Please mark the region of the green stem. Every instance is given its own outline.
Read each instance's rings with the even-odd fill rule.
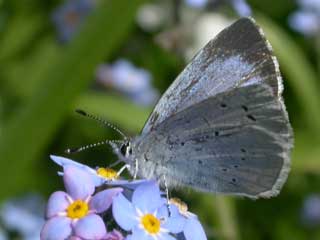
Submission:
[[[234,200],[228,197],[224,196],[215,196],[214,198],[214,202],[213,202],[219,222],[219,226],[221,237],[224,240],[239,240],[240,238],[238,230],[238,224],[236,219],[235,206]]]

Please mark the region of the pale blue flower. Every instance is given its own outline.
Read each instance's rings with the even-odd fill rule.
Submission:
[[[89,174],[79,168],[69,165],[64,168],[64,175],[63,175],[65,187],[67,192],[59,191],[53,193],[50,197],[48,202],[46,214],[47,220],[41,232],[41,240],[62,239],[67,239],[72,236],[82,239],[102,239],[107,234],[106,227],[103,220],[99,214],[105,212],[111,205],[114,197],[118,195],[123,190],[120,188],[116,188],[104,190],[94,195],[95,187],[93,180]]]
[[[123,230],[132,232],[126,239],[135,240],[171,240],[175,239],[173,235],[182,231],[185,220],[182,216],[171,217],[168,212],[168,208],[166,204],[166,200],[161,197],[161,193],[159,187],[156,182],[152,181],[142,184],[138,187],[137,187],[133,193],[131,201],[125,198],[125,196],[121,194],[114,198],[112,209],[114,218],[118,224]]]
[[[132,99],[136,103],[142,105],[151,105],[155,103],[159,96],[158,92],[152,85],[152,77],[150,73],[144,69],[135,67],[132,63],[124,59],[121,59],[110,65],[106,64],[102,64],[97,68],[96,75],[97,81],[107,87],[111,87],[123,93],[128,97]]]
[[[243,17],[252,15],[252,12],[250,7],[246,1],[247,0],[226,0],[228,1],[216,0],[212,1],[206,0],[185,0],[185,3],[191,7],[198,8],[203,8],[210,4],[211,3],[215,3],[216,5],[223,4],[229,4],[238,15]]]
[[[202,8],[206,6],[208,2],[208,0],[185,0],[185,3],[191,7],[200,8]]]
[[[44,222],[43,216],[43,212],[45,207],[43,199],[39,195],[35,194],[29,194],[20,198],[12,199],[5,202],[2,206],[0,211],[1,219],[5,228],[9,230],[17,232],[24,240],[38,240],[40,232]]]
[[[252,12],[250,7],[246,1],[244,0],[231,0],[231,4],[238,15],[244,17],[253,15],[252,14]]]
[[[314,194],[307,196],[303,203],[302,212],[302,220],[303,224],[310,227],[319,226],[320,224],[320,194]]]
[[[182,231],[185,239],[188,240],[195,240],[193,239],[202,240],[207,240],[207,238],[203,228],[196,215],[188,211],[187,206],[187,205],[178,199],[174,199],[176,198],[170,200],[170,205],[169,205],[171,216],[174,218],[183,217],[185,221],[183,225]]]
[[[52,18],[59,36],[59,38],[62,42],[66,42],[70,41],[77,32],[91,11],[94,7],[94,0],[67,0],[53,12]]]
[[[320,1],[318,0],[299,0],[298,3],[300,8],[292,14],[289,17],[289,25],[295,30],[307,36],[312,36],[318,34],[320,30]]]
[[[134,189],[139,185],[147,181],[143,179],[139,180],[134,180],[130,181],[121,179],[113,178],[108,177],[102,174],[104,170],[109,171],[107,170],[113,171],[112,169],[108,168],[92,168],[84,164],[74,161],[70,159],[58,156],[50,155],[52,156],[50,156],[52,160],[63,168],[67,166],[73,166],[82,170],[86,172],[91,177],[93,182],[94,182],[95,187],[98,187],[105,184],[107,185],[114,186],[119,186],[131,189]],[[63,176],[64,172],[58,172],[59,175]]]
[[[8,237],[5,231],[0,227],[0,240],[8,240]]]

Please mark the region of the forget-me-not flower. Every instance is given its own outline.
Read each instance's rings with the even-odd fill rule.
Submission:
[[[30,193],[26,195],[19,198],[14,199],[10,199],[2,204],[0,211],[0,216],[4,227],[9,230],[17,232],[22,239],[27,240],[38,240],[41,229],[44,223],[43,213],[45,206],[43,199],[39,195]]]
[[[121,228],[126,231],[130,231],[131,235],[127,236],[127,239],[134,240],[170,240],[175,239],[173,235],[182,231],[185,220],[182,216],[179,215],[172,217],[169,214],[165,199],[161,197],[161,193],[159,187],[156,182],[152,181],[138,186],[133,193],[131,202],[120,193],[116,198],[115,196],[112,207],[114,219]]]
[[[84,164],[74,161],[70,159],[58,156],[51,155],[50,157],[54,162],[63,167],[69,166],[73,166],[82,170],[86,172],[92,179],[95,185],[95,187],[98,187],[105,184],[107,185],[114,186],[119,186],[128,188],[133,189],[135,188],[142,183],[148,181],[143,179],[139,180],[134,180],[130,181],[122,179],[119,179],[118,172],[111,168],[107,168],[103,167],[92,168]],[[61,172],[58,172],[59,175],[63,175],[65,173]]]
[[[113,198],[122,192],[122,188],[116,188],[104,190],[94,195],[95,185],[90,175],[79,168],[70,165],[65,167],[63,176],[65,187],[67,192],[59,191],[53,193],[50,197],[48,202],[46,216],[48,220],[45,224],[41,232],[41,240],[62,239],[67,239],[72,236],[82,239],[102,239],[107,234],[106,227],[102,218],[98,214],[106,211],[112,203]]]
[[[63,42],[69,42],[78,30],[95,5],[94,0],[68,0],[60,6],[53,12],[52,18],[59,36],[59,39]]]
[[[252,14],[251,8],[250,7],[246,1],[247,0],[229,0],[225,1],[218,0],[214,1],[213,2],[224,4],[229,4],[239,16],[245,17],[246,16],[251,16]],[[203,8],[207,6],[210,2],[209,0],[185,0],[185,3],[191,7],[198,8]]]
[[[303,224],[309,227],[319,226],[320,224],[320,195],[318,194],[312,194],[307,197],[306,198],[303,203],[302,211],[301,215],[302,221]]]
[[[188,211],[188,208],[186,204],[179,199],[177,198],[174,198],[170,199],[170,212],[172,217],[176,217],[176,218],[181,216],[184,217],[185,221],[183,227],[183,233],[186,240],[191,240],[195,239],[200,240],[206,240],[207,238],[203,228],[196,215]]]
[[[102,64],[97,68],[96,75],[97,81],[107,87],[111,87],[123,93],[131,99],[136,103],[145,106],[154,104],[157,99],[159,95],[156,89],[152,85],[152,77],[150,73],[144,69],[135,67],[132,63],[125,59],[121,59],[110,65],[106,64]]]
[[[320,1],[318,0],[298,0],[298,4],[300,8],[297,11],[290,15],[289,20],[289,25],[295,30],[307,36],[312,36],[318,34],[319,34],[320,28]]]

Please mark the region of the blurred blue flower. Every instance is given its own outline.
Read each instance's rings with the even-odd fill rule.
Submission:
[[[66,158],[58,156],[50,155],[51,159],[56,163],[64,168],[68,166],[72,166],[80,169],[86,172],[92,179],[96,188],[104,184],[114,186],[120,186],[131,189],[135,189],[138,185],[147,181],[143,179],[139,180],[134,180],[130,181],[121,179],[118,179],[118,173],[114,170],[110,168],[104,168],[98,167],[95,169],[88,166]],[[59,175],[63,176],[64,172],[58,172]]]
[[[320,1],[318,0],[298,0],[298,2],[300,9],[295,12],[289,16],[289,25],[295,30],[307,36],[312,36],[318,34],[320,30]]]
[[[200,8],[202,8],[206,6],[208,2],[208,0],[185,0],[185,3],[191,7]]]
[[[251,8],[250,7],[246,1],[247,0],[231,0],[231,4],[233,7],[235,11],[238,15],[242,17],[251,16],[252,14]]]
[[[7,240],[8,238],[5,232],[1,227],[0,229],[0,240]]]
[[[65,42],[69,42],[79,29],[86,18],[94,7],[96,2],[93,0],[66,0],[66,2],[64,3],[55,10],[52,15],[52,19],[54,23],[59,36],[60,41]]]
[[[39,240],[40,231],[42,227],[44,222],[43,218],[43,214],[45,206],[44,200],[40,196],[36,194],[29,194],[20,198],[8,200],[2,206],[0,212],[1,219],[5,228],[11,231],[15,231],[25,240]],[[0,239],[6,239],[5,235],[0,234]]]
[[[171,216],[174,218],[181,217],[185,218],[185,222],[183,226],[183,234],[185,239],[187,240],[191,240],[195,239],[200,240],[206,240],[207,238],[203,228],[196,215],[188,211],[187,205],[179,199],[175,198],[171,198],[173,199],[170,199],[170,206],[169,204]]]
[[[48,220],[43,227],[41,234],[41,240],[58,239],[68,239],[71,235],[82,239],[102,239],[107,234],[105,225],[102,218],[98,214],[106,211],[111,206],[113,198],[123,191],[121,188],[116,188],[104,190],[92,196],[95,190],[95,185],[90,175],[86,172],[74,166],[69,165],[64,168],[64,184],[67,192],[59,191],[55,192],[50,196],[47,207],[46,216]]]
[[[131,231],[131,235],[127,236],[127,240],[169,240],[176,239],[171,235],[181,232],[185,221],[184,217],[180,216],[171,217],[168,212],[168,208],[165,199],[161,197],[160,189],[155,181],[151,181],[141,185],[134,190],[131,201],[128,200],[121,194],[114,198],[112,209],[114,218],[121,228],[127,231]]]
[[[198,8],[202,8],[206,7],[209,3],[216,3],[216,4],[220,2],[221,4],[225,4],[226,3],[231,5],[231,6],[238,15],[243,17],[252,15],[252,12],[250,7],[246,1],[247,0],[229,0],[225,1],[217,0],[185,0],[185,3],[191,7]]]
[[[312,227],[320,225],[320,195],[318,194],[313,194],[311,195],[310,195],[305,199],[303,204],[301,217],[302,219],[302,223],[307,226],[310,227]]]
[[[96,75],[97,81],[107,87],[111,87],[125,94],[130,98],[136,103],[145,106],[154,104],[158,98],[159,94],[156,89],[154,89],[151,83],[152,78],[149,72],[143,69],[135,67],[133,64],[126,60],[121,59],[110,65],[102,64],[97,68]]]

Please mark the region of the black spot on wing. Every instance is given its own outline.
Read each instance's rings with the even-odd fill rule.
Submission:
[[[253,115],[249,114],[248,113],[247,118],[255,122],[256,120],[256,119]]]

